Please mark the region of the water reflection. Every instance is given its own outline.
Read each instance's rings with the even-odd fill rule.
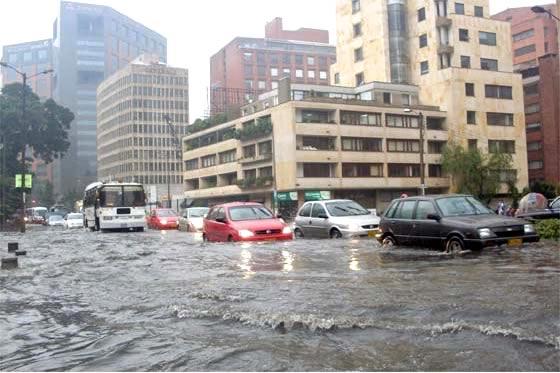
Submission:
[[[349,269],[353,271],[359,271],[361,270],[360,265],[358,258],[359,251],[356,249],[350,249],[350,258]]]
[[[240,254],[241,258],[240,262],[238,266],[244,273],[243,279],[249,279],[253,277],[255,273],[252,269],[251,264],[252,259],[252,255],[250,251],[246,249],[243,249]]]
[[[291,252],[284,250],[282,251],[283,263],[283,269],[282,271],[286,273],[289,272],[293,271],[293,266],[294,256]]]

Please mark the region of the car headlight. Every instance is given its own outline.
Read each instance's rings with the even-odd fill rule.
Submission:
[[[488,228],[482,228],[477,230],[480,238],[484,239],[487,238],[493,237],[496,235]]]
[[[162,219],[160,220],[161,224],[167,224],[168,223],[167,219]]]
[[[531,224],[525,224],[524,227],[524,233],[527,234],[535,233],[536,232],[535,227]]]
[[[240,230],[238,233],[241,238],[248,238],[254,236],[254,233],[248,230],[242,229],[244,230]]]
[[[289,226],[285,226],[282,231],[282,234],[291,234],[292,232],[291,228]]]

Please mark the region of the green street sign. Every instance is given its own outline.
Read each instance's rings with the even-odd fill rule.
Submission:
[[[20,174],[16,174],[15,177],[15,188],[21,188],[22,186],[22,175]]]
[[[15,188],[24,188],[31,189],[32,187],[32,176],[31,174],[27,174],[23,175],[23,179],[21,174],[16,174],[15,177]]]
[[[297,201],[297,192],[278,192],[276,195],[277,200],[278,202],[282,202]]]
[[[304,193],[304,197],[305,201],[311,201],[326,200],[331,198],[331,192],[329,191],[307,191]]]

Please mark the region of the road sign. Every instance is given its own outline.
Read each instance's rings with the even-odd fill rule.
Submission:
[[[24,188],[31,189],[32,187],[32,175],[30,174],[25,174],[24,177]]]
[[[276,195],[277,201],[280,202],[297,201],[297,192],[278,192]]]
[[[331,192],[329,191],[306,191],[304,194],[305,201],[327,200],[331,198]]]
[[[15,188],[21,188],[22,186],[22,175],[20,174],[16,174],[15,177]]]

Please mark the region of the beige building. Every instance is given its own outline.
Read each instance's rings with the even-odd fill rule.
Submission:
[[[232,200],[260,201],[273,208],[273,194],[277,192],[278,210],[286,217],[294,216],[298,206],[306,200],[322,198],[351,198],[370,208],[384,209],[389,202],[403,193],[418,194],[420,185],[420,168],[419,117],[416,113],[422,112],[427,126],[424,137],[426,153],[424,157],[428,193],[446,192],[449,187],[449,180],[442,176],[440,161],[443,148],[448,139],[446,113],[433,106],[424,106],[419,103],[418,88],[412,85],[374,82],[355,88],[298,84],[291,84],[287,78],[280,81],[279,89],[260,96],[259,101],[244,107],[241,118],[187,136],[183,139],[186,197],[202,205],[211,205]],[[389,98],[390,104],[384,103]]]
[[[419,87],[419,98],[421,102],[439,107],[446,112],[449,140],[468,146],[475,146],[485,151],[504,151],[512,153],[519,188],[526,186],[528,181],[524,118],[523,91],[521,75],[513,73],[510,24],[489,19],[489,0],[464,0],[460,1],[436,0],[337,0],[337,63],[331,66],[332,81],[343,86],[358,85],[374,81],[414,84]]]
[[[117,180],[144,183],[151,202],[167,200],[169,182],[171,195],[182,195],[184,191],[179,139],[185,135],[189,121],[188,108],[188,73],[186,69],[169,67],[159,62],[157,56],[143,55],[115,73],[100,84],[97,90],[97,151],[98,177],[100,181]]]

